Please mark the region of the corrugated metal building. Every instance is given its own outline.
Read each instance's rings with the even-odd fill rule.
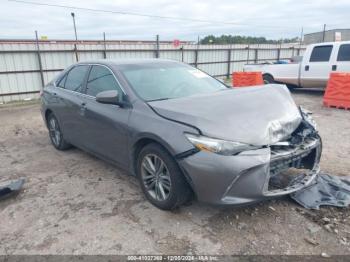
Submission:
[[[324,41],[323,42],[323,37],[324,31],[307,34],[304,35],[304,44],[311,44],[324,42],[343,41],[349,41],[350,39],[350,29],[334,29],[330,30],[326,30],[325,33]]]

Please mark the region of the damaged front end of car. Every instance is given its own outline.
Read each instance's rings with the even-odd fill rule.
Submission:
[[[270,146],[271,152],[270,167],[269,178],[266,182],[264,195],[269,196],[283,195],[295,192],[309,185],[315,178],[319,172],[319,164],[322,148],[322,141],[316,129],[316,125],[308,112],[300,107],[300,112],[302,117],[302,121],[296,130],[290,135],[289,139],[274,144]]]
[[[286,128],[292,131],[288,134],[285,130],[279,130],[275,129],[276,133],[269,130],[271,144],[256,148],[252,147],[234,155],[224,155],[210,152],[207,150],[202,150],[186,158],[180,160],[180,164],[187,175],[199,200],[208,203],[223,205],[237,205],[246,204],[289,194],[307,187],[316,177],[319,172],[319,164],[322,148],[322,143],[314,122],[308,112],[300,108],[299,112],[294,113],[293,130],[291,130],[291,122],[286,124]],[[278,134],[278,139],[271,137],[271,134]],[[279,125],[282,129],[285,127],[285,123]],[[274,128],[279,126],[273,123]]]

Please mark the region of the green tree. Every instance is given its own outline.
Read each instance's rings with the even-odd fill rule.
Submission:
[[[276,44],[281,42],[284,43],[294,43],[299,41],[299,37],[281,39],[277,40],[270,40],[263,37],[242,36],[236,35],[223,35],[219,36],[209,35],[205,37],[199,42],[202,44]]]

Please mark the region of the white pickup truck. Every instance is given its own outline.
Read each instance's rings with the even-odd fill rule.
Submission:
[[[266,83],[281,83],[285,84],[289,87],[320,88],[325,88],[331,72],[350,72],[350,41],[345,41],[343,42],[332,42],[309,45],[306,50],[300,62],[295,62],[284,64],[249,64],[244,66],[244,71],[247,72],[258,71],[262,72],[264,81]]]

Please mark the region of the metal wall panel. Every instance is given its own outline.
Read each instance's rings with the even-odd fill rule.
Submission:
[[[75,63],[75,54],[72,52],[52,52],[48,53],[42,53],[41,56],[42,61],[43,69],[63,69],[74,63]],[[37,60],[37,58],[34,59]]]
[[[230,65],[231,71],[232,72],[243,71],[243,68],[246,63],[247,62],[231,62],[231,67]]]
[[[225,75],[227,72],[227,64],[225,63],[222,63],[218,64],[202,64],[198,65],[198,68],[204,71],[209,74],[214,76],[218,76]]]
[[[277,61],[278,55],[278,51],[275,49],[266,49],[264,50],[258,50],[258,60],[263,60],[276,59]]]
[[[278,45],[247,45],[243,44],[235,45],[208,45],[186,44],[175,47],[171,44],[166,44],[160,43],[159,48],[159,57],[161,58],[182,61],[190,64],[214,76],[220,77],[224,77],[234,71],[241,71],[245,63],[251,63],[277,60],[279,51],[281,59],[286,59],[298,54],[302,55],[304,51],[304,45],[298,52],[299,45],[288,44]],[[14,93],[37,92],[41,89],[41,81],[40,70],[37,51],[35,42],[0,42],[0,103],[16,100],[38,97],[38,93],[18,94],[14,95]],[[157,45],[154,43],[130,43],[106,42],[106,52],[104,51],[105,47],[102,41],[96,41],[92,43],[90,42],[77,43],[78,55],[79,61],[103,59],[105,54],[108,59],[141,58],[155,58]],[[41,54],[43,77],[45,85],[56,76],[63,69],[76,62],[75,47],[73,42],[54,41],[50,42],[40,42],[39,46]],[[229,52],[231,53],[229,62]]]

